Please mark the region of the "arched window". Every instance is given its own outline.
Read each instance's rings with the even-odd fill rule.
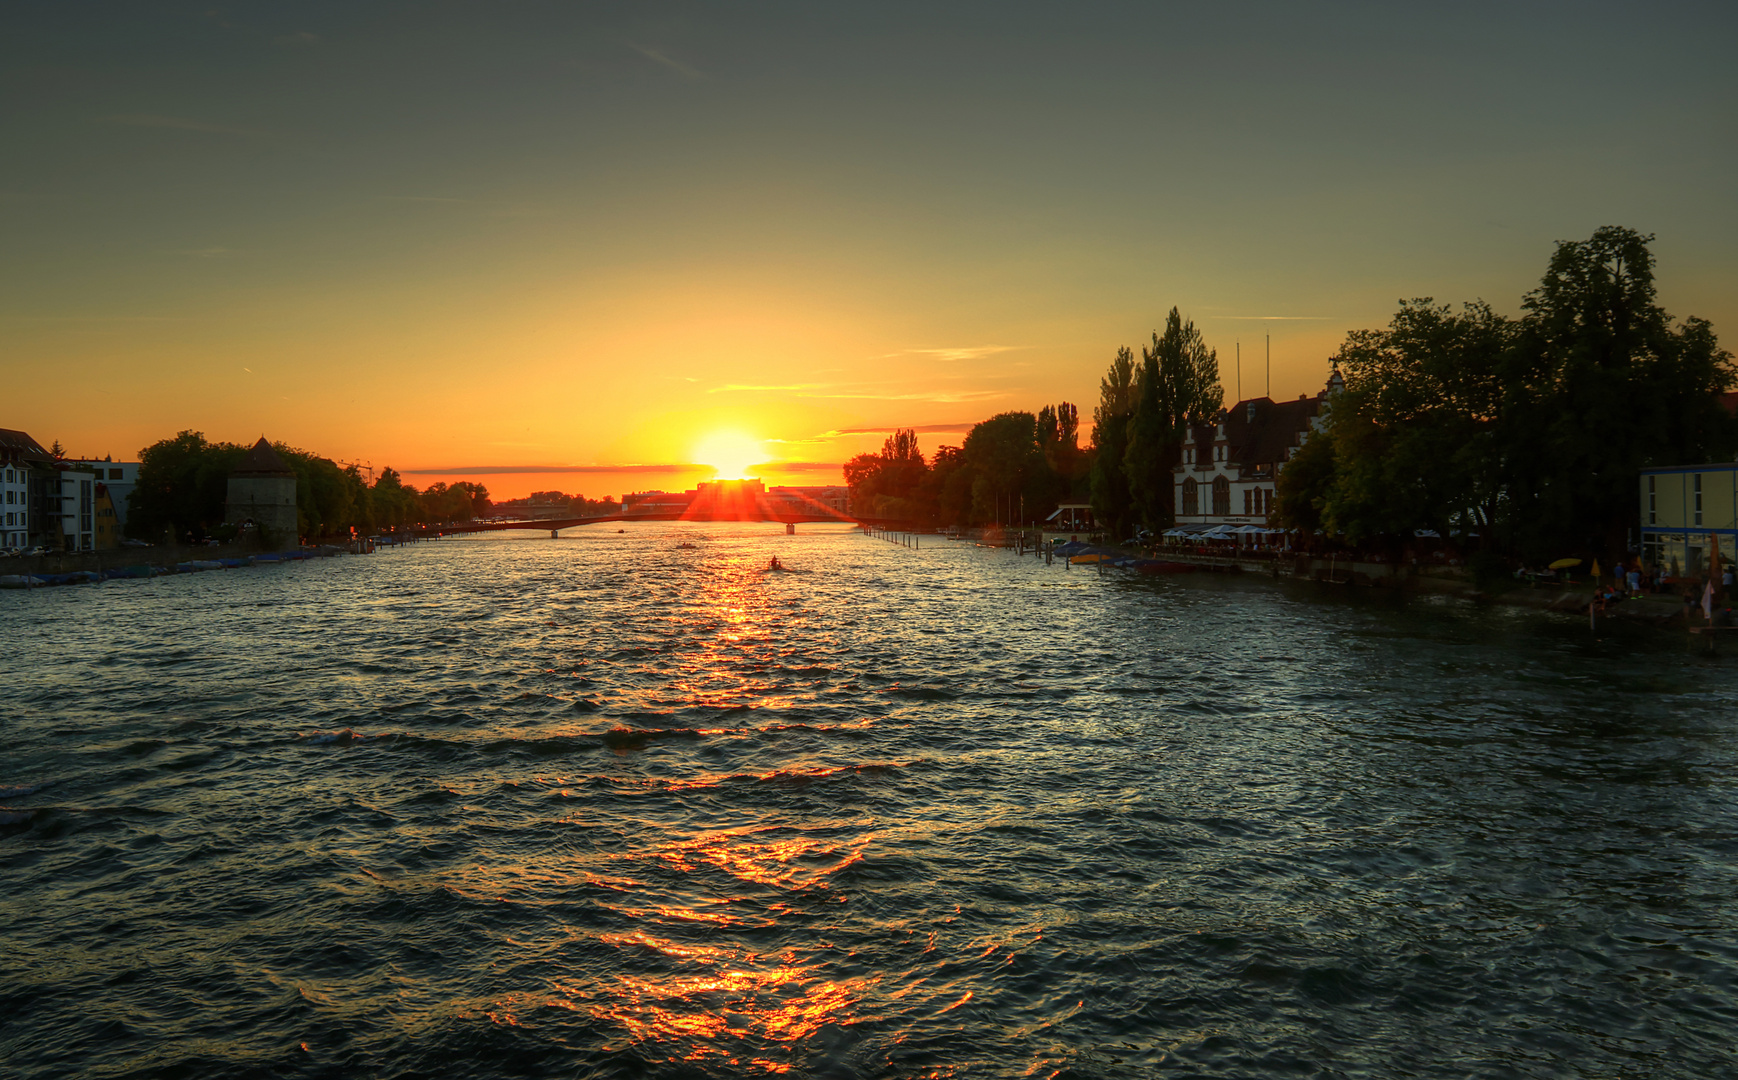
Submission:
[[[1253,489],[1244,489],[1243,493],[1244,515],[1249,516],[1255,513],[1255,495]]]
[[[1212,514],[1216,516],[1228,516],[1230,512],[1230,488],[1228,478],[1220,476],[1213,481],[1212,488]]]
[[[1199,486],[1195,478],[1186,478],[1182,486],[1182,506],[1179,513],[1184,516],[1199,516]]]

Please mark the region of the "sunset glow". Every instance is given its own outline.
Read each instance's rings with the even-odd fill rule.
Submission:
[[[764,463],[766,456],[763,442],[734,431],[714,433],[704,439],[695,449],[695,461],[716,469],[715,479],[745,479],[755,474],[754,466]]]

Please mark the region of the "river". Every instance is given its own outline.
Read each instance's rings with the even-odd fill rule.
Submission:
[[[645,525],[571,535],[451,539],[363,557],[0,595],[0,1071],[11,1077],[1150,1077],[1715,1077],[1738,1069],[1738,661],[1697,657],[1676,634],[1619,627],[1596,637],[1577,619],[1209,575],[1142,580],[930,539],[919,551],[826,526]]]

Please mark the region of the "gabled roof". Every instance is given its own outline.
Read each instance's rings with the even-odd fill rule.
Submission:
[[[18,430],[0,428],[0,457],[21,458],[30,461],[46,462],[52,459],[52,455],[26,432]]]
[[[1298,434],[1310,428],[1310,421],[1319,411],[1321,399],[1320,395],[1286,402],[1275,402],[1266,397],[1239,402],[1229,410],[1225,425],[1231,460],[1246,466],[1281,464],[1286,460],[1288,450],[1298,444]]]
[[[282,458],[266,439],[262,436],[230,475],[237,476],[258,476],[293,477],[294,475]]]

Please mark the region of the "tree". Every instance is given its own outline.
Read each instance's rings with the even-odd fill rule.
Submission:
[[[1125,461],[1128,438],[1128,422],[1134,408],[1134,358],[1131,349],[1120,347],[1101,383],[1099,403],[1094,412],[1094,427],[1091,443],[1093,454],[1090,476],[1090,485],[1092,508],[1097,521],[1120,537],[1128,528],[1131,520],[1131,499]]]
[[[140,451],[140,467],[134,489],[129,494],[127,532],[133,537],[154,541],[184,538],[190,533],[203,538],[224,520],[229,472],[244,458],[248,448],[236,444],[208,442],[201,432],[184,430],[174,437],[162,440]]]
[[[1337,478],[1335,443],[1331,435],[1317,432],[1306,438],[1280,472],[1275,482],[1276,523],[1284,528],[1298,530],[1307,538],[1325,530],[1324,510]]]
[[[1326,529],[1356,544],[1377,537],[1402,538],[1421,527],[1448,536],[1454,524],[1487,540],[1508,486],[1508,456],[1503,450],[1506,386],[1516,333],[1516,325],[1480,301],[1463,305],[1461,313],[1423,298],[1403,302],[1387,329],[1351,331],[1335,359],[1345,370],[1346,390],[1329,403],[1326,438],[1332,440],[1339,479],[1320,506]]]
[[[1635,477],[1641,467],[1658,464],[1684,464],[1731,456],[1738,439],[1717,398],[1735,382],[1731,354],[1721,349],[1708,322],[1692,318],[1677,327],[1655,300],[1652,237],[1626,228],[1602,227],[1589,240],[1559,243],[1539,286],[1525,297],[1510,449],[1516,468],[1511,536],[1527,553],[1542,555],[1563,548],[1619,553],[1635,516]]]
[[[1174,307],[1169,312],[1163,334],[1154,332],[1151,348],[1143,347],[1124,455],[1131,505],[1137,517],[1148,527],[1157,531],[1174,521],[1173,470],[1186,427],[1215,421],[1223,406],[1223,390],[1219,385],[1216,352],[1207,347],[1199,330]]]
[[[962,452],[965,464],[971,471],[971,519],[978,523],[1022,521],[1022,508],[1031,516],[1041,508],[1046,473],[1042,451],[1038,443],[1036,417],[1030,412],[1006,412],[975,425],[964,441]],[[1023,498],[1031,500],[1022,507]]]

